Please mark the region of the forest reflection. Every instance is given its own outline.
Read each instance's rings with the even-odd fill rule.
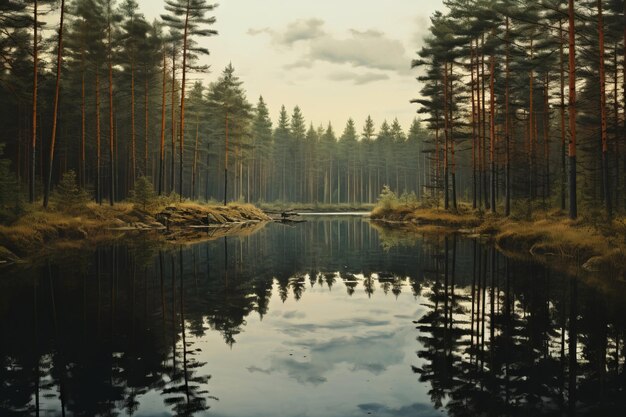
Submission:
[[[417,381],[426,385],[432,405],[451,416],[490,415],[616,415],[626,411],[624,361],[625,311],[622,288],[610,293],[600,293],[576,278],[561,275],[539,266],[505,258],[494,249],[475,240],[452,236],[424,237],[402,245],[387,245],[365,219],[345,217],[315,219],[295,227],[273,224],[254,234],[164,250],[145,244],[104,247],[86,256],[75,256],[72,262],[51,260],[38,267],[9,271],[0,281],[0,415],[44,415],[48,412],[82,416],[134,414],[143,403],[165,415],[203,415],[220,400],[214,393],[221,381],[211,379],[212,368],[202,360],[203,339],[208,333],[217,332],[228,346],[235,346],[253,315],[262,318],[269,313],[271,298],[301,300],[314,288],[345,292],[345,298],[364,293],[375,303],[377,297],[395,297],[409,292],[417,305],[426,305],[426,314],[406,319],[404,325],[415,330],[413,372]]]

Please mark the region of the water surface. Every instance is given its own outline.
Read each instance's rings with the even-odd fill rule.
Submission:
[[[187,246],[160,247],[146,242],[100,248],[95,252],[74,252],[31,267],[3,271],[0,282],[0,415],[261,416],[338,416],[621,415],[626,410],[624,362],[625,309],[619,283],[614,292],[602,293],[577,280],[532,264],[506,259],[481,242],[455,237],[382,238],[366,219],[348,216],[310,217],[308,223],[270,224],[251,236],[226,238]]]

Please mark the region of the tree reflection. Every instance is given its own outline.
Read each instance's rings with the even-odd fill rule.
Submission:
[[[100,248],[94,253],[41,266],[21,269],[0,283],[0,415],[63,413],[81,416],[140,414],[145,398],[160,397],[164,412],[184,416],[202,414],[215,403],[212,387],[221,381],[214,381],[198,340],[211,331],[234,349],[251,318],[268,316],[272,296],[277,303],[304,300],[314,292],[327,291],[354,298],[399,297],[404,293],[414,296],[428,311],[415,322],[419,346],[413,369],[418,379],[427,385],[432,404],[453,416],[584,415],[614,415],[626,409],[624,361],[624,307],[617,294],[603,294],[577,280],[522,262],[503,258],[494,248],[466,238],[433,236],[395,246],[382,240],[365,221],[335,218],[306,223],[294,228],[266,228],[252,235],[171,248],[136,244]]]
[[[420,380],[429,384],[429,394],[434,405],[454,416],[492,415],[496,416],[541,415],[551,416],[572,415],[618,415],[626,409],[626,401],[621,393],[625,389],[623,352],[624,331],[622,318],[625,312],[619,301],[586,286],[584,292],[578,289],[582,284],[577,277],[559,276],[535,265],[505,259],[492,248],[485,249],[474,242],[472,250],[472,267],[467,269],[460,288],[455,289],[454,267],[456,254],[452,243],[446,239],[443,252],[435,257],[437,264],[425,283],[428,287],[428,312],[418,320],[420,348],[416,355],[426,362],[412,368]]]

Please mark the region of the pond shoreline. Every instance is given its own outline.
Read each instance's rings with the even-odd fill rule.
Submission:
[[[34,210],[26,213],[11,225],[0,225],[0,266],[18,263],[27,263],[49,253],[80,249],[124,240],[141,238],[157,242],[187,243],[220,238],[232,234],[248,233],[257,229],[259,225],[273,220],[266,214],[252,205],[244,204],[232,204],[225,206],[220,206],[191,203],[176,203],[149,210],[144,209],[128,203],[121,203],[113,206],[90,204],[74,212]]]
[[[626,233],[624,220],[615,218],[610,222],[598,222],[593,224],[583,219],[571,220],[560,212],[538,213],[530,220],[509,218],[495,214],[487,214],[467,209],[457,212],[446,211],[437,209],[417,209],[403,206],[386,209],[379,207],[373,211],[370,217],[372,221],[388,229],[401,230],[408,233],[455,233],[484,238],[496,245],[499,250],[510,256],[535,260],[547,265],[567,270],[574,273],[581,269],[588,272],[614,271],[621,277],[626,267]]]

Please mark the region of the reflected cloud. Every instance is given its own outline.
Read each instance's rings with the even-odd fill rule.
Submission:
[[[276,373],[285,373],[291,378],[302,384],[320,385],[328,380],[328,375],[341,364],[347,364],[352,372],[363,371],[375,375],[379,375],[385,372],[390,366],[401,363],[405,357],[402,348],[408,330],[396,329],[398,331],[370,333],[363,336],[353,337],[340,337],[325,341],[306,340],[285,344],[291,347],[297,347],[301,351],[307,352],[307,355],[297,353],[298,357],[294,357],[292,352],[289,357],[278,356],[287,354],[286,351],[273,355],[270,359],[270,366],[266,369],[255,366],[247,368],[248,372],[269,374]],[[389,325],[389,323],[380,321],[379,325]],[[340,329],[337,327],[327,327],[325,328]]]
[[[380,417],[413,417],[417,416],[424,417],[430,417],[439,416],[442,414],[432,409],[432,405],[417,403],[397,408],[391,408],[381,404],[375,403],[359,404],[358,407],[359,409],[368,414],[374,414]]]

